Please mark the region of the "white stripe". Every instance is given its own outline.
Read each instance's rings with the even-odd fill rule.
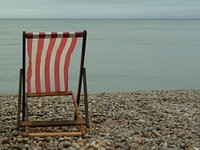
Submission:
[[[64,32],[57,32],[57,38],[63,38],[63,36]],[[39,38],[39,32],[33,32],[33,38]],[[45,38],[51,38],[51,32],[45,32]],[[70,39],[71,38],[75,37],[75,33],[77,32],[68,32],[69,34]]]
[[[55,87],[54,72],[54,67],[56,55],[57,51],[62,39],[61,38],[57,38],[54,45],[51,56],[50,61],[50,90],[51,92],[55,92]]]
[[[45,32],[45,38],[51,38],[51,32]]]
[[[45,65],[46,55],[49,44],[50,39],[44,39],[44,45],[42,51],[41,57],[40,72],[40,80],[41,88],[41,92],[46,92],[45,81]]]
[[[64,75],[64,67],[66,56],[72,41],[72,38],[68,38],[67,41],[67,43],[66,43],[61,56],[60,61],[59,71],[60,77],[60,89],[61,91],[65,91]]]
[[[31,93],[35,93],[36,92],[35,79],[35,72],[36,68],[35,70],[36,66],[36,57],[37,51],[38,39],[33,39],[32,42],[32,56],[31,54],[32,63],[31,61],[32,67],[32,73],[30,83],[31,81]]]
[[[75,32],[69,32],[71,38],[72,36],[72,38],[75,37]]]

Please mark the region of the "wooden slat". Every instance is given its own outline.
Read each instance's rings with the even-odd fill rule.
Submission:
[[[35,136],[40,137],[55,136],[81,136],[84,134],[81,132],[45,132],[43,133],[29,133],[28,135],[33,137],[37,137]]]
[[[68,126],[79,125],[83,125],[87,124],[85,122],[85,120],[81,119],[83,120],[70,120],[54,121],[24,121],[20,123],[20,126],[25,126],[36,127],[40,127],[55,126]]]
[[[68,95],[72,95],[72,92],[70,91],[66,92],[59,92],[45,93],[28,93],[27,96],[30,97],[36,97],[49,96],[57,96]]]

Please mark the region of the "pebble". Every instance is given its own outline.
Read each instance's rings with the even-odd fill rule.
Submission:
[[[182,131],[178,133],[177,136],[178,138],[182,138],[187,134],[183,131]]]
[[[153,135],[155,135],[157,137],[161,137],[162,136],[158,131],[154,130],[152,131]]]
[[[72,144],[69,142],[65,141],[64,143],[63,141],[63,148],[67,148],[71,147]]]
[[[98,150],[99,146],[99,145],[92,143],[88,145],[88,147],[94,149],[94,150]]]
[[[80,145],[77,143],[73,143],[72,146],[77,149],[80,149]]]
[[[21,143],[23,142],[23,138],[22,137],[18,137],[17,140],[20,144]]]
[[[190,89],[186,90],[172,90],[150,91],[119,92],[113,93],[103,93],[89,94],[88,96],[89,106],[90,128],[86,130],[86,135],[83,137],[48,137],[44,138],[36,137],[34,138],[25,136],[23,130],[18,130],[16,126],[17,104],[17,95],[12,95],[0,94],[0,122],[1,126],[0,133],[0,149],[32,149],[37,150],[44,149],[51,150],[59,149],[65,150],[69,149],[74,150],[110,150],[121,149],[125,150],[146,149],[154,150],[158,149],[169,150],[183,149],[196,150],[200,150],[200,134],[199,130],[200,100],[200,90]],[[69,117],[73,117],[74,113],[73,106],[69,98],[63,97],[43,97],[38,99],[34,98],[29,102],[31,106],[29,110],[31,115],[29,119],[51,119]],[[67,129],[58,127],[58,128],[49,127],[45,130],[49,132],[66,130]],[[84,110],[82,103],[80,103],[80,112]],[[71,128],[69,130],[75,131],[77,128]],[[42,127],[36,130],[44,130]],[[66,112],[65,110],[70,110]]]
[[[1,143],[4,144],[8,143],[9,141],[10,140],[6,137],[5,137],[1,139]]]
[[[43,141],[39,141],[37,144],[38,147],[42,147],[44,145]]]
[[[136,143],[131,143],[130,146],[130,150],[134,150],[139,148],[140,144]]]

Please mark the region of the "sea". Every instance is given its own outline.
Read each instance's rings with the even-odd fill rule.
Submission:
[[[144,90],[164,90],[187,89],[200,89],[200,19],[0,19],[0,93],[18,93],[19,71],[22,65],[22,31],[30,31],[37,32],[44,31],[48,32],[53,31],[78,31],[87,30],[88,34],[87,41],[87,45],[85,65],[87,69],[87,79],[88,93],[109,92],[126,92]]]

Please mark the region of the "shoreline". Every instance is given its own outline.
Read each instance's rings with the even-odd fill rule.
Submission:
[[[200,150],[200,90],[190,89],[179,90],[151,90],[127,92],[121,92],[107,93],[105,92],[93,94],[88,94],[89,107],[90,127],[86,132],[85,138],[79,137],[53,137],[41,138],[37,137],[33,138],[24,136],[22,131],[16,129],[17,99],[17,94],[0,94],[0,122],[1,126],[0,133],[0,148],[15,149],[68,149],[89,149],[93,150],[100,149],[100,150],[129,149],[133,150],[136,149],[183,149]],[[29,104],[35,108],[29,111],[33,114],[30,119],[37,118],[38,113],[37,109],[43,109],[45,113],[44,118],[50,118],[52,117],[49,112],[53,112],[53,117],[60,117],[64,102],[66,101],[62,98],[58,100],[55,98],[39,99],[39,102],[34,99]],[[54,108],[47,106],[52,104],[53,101]],[[84,109],[80,104],[80,110]]]
[[[105,93],[114,94],[123,93],[121,94],[126,93],[130,93],[145,92],[162,92],[169,91],[169,92],[173,91],[171,92],[176,91],[200,91],[200,88],[174,88],[176,89],[168,88],[170,89],[166,88],[168,89],[148,89],[134,90],[118,91],[101,91],[91,92],[89,91],[88,95],[92,95]],[[18,94],[18,92],[0,92],[0,96],[2,95],[9,96],[9,95],[13,96],[17,96]],[[76,90],[73,89],[73,90],[75,93],[76,95]]]

